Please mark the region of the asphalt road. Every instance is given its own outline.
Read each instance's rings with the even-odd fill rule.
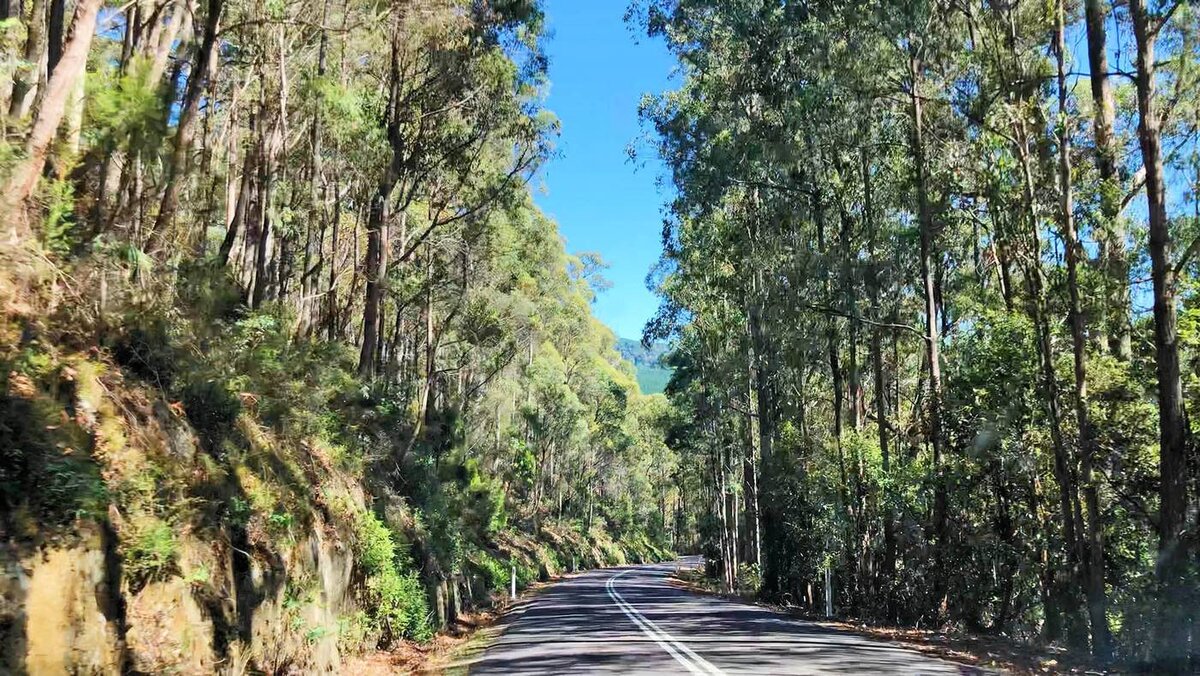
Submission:
[[[471,674],[502,674],[665,673],[718,675],[724,674],[982,674],[976,668],[931,658],[895,645],[821,627],[759,607],[690,592],[671,584],[666,578],[680,563],[595,570],[551,586],[514,607],[501,622],[501,635],[468,667]]]

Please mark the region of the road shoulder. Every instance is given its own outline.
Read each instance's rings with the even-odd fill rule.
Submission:
[[[1054,647],[1034,646],[999,637],[875,625],[853,620],[828,620],[805,613],[802,609],[763,602],[741,595],[722,592],[716,589],[697,570],[680,570],[668,576],[669,583],[686,591],[759,607],[827,629],[845,632],[895,645],[928,656],[981,669],[1019,675],[1070,674],[1104,674],[1109,672],[1092,664],[1088,658]]]

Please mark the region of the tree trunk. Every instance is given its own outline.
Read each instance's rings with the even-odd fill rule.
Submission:
[[[366,378],[375,374],[383,289],[382,285],[383,277],[386,273],[386,255],[383,235],[384,223],[388,217],[388,204],[394,184],[385,180],[378,188],[371,204],[367,228],[367,247],[365,267],[366,291],[362,325],[363,333],[358,372],[360,376]]]
[[[772,474],[775,410],[774,393],[772,389],[771,358],[767,353],[767,340],[762,326],[763,290],[763,281],[761,269],[756,269],[752,276],[751,307],[748,320],[753,352],[754,382],[758,428],[758,440],[760,475],[758,483],[758,496],[768,495],[765,508],[759,510],[758,519],[760,532],[758,536],[759,542],[772,542],[776,527],[775,519],[778,512],[772,509],[768,497],[772,495]],[[778,570],[771,556],[762,557],[764,588],[778,592]]]
[[[258,143],[250,143],[246,150],[235,198],[231,202],[228,207],[232,208],[232,213],[229,217],[226,226],[226,233],[220,246],[217,257],[218,264],[222,267],[226,266],[240,230],[246,217],[247,205],[252,187],[252,174],[257,171],[254,165]],[[257,114],[252,112],[248,120],[248,135],[251,139],[255,138],[258,121]]]
[[[1019,161],[1021,188],[1021,202],[1016,214],[1019,240],[1027,243],[1022,265],[1028,292],[1027,313],[1034,327],[1044,403],[1053,450],[1053,472],[1058,488],[1062,536],[1067,570],[1056,575],[1052,597],[1065,614],[1068,643],[1073,646],[1087,645],[1086,631],[1077,592],[1083,581],[1081,573],[1083,562],[1080,517],[1078,511],[1078,495],[1075,483],[1076,471],[1063,437],[1052,337],[1048,308],[1040,229],[1040,212],[1036,186],[1034,161],[1031,140],[1029,114],[1022,110],[1011,123],[1013,134],[1013,150]],[[1001,74],[1015,83],[1023,82],[1027,75],[1018,57],[1016,22],[1012,8],[1000,9],[995,9],[1007,24],[1006,46],[1015,65],[1012,72]],[[1008,94],[1024,109],[1029,103],[1029,89],[1014,83]],[[1040,127],[1041,120],[1036,118],[1031,126]]]
[[[335,180],[334,201],[332,207],[333,211],[328,282],[327,335],[327,339],[331,341],[336,339],[339,325],[338,316],[337,290],[338,252],[342,210],[341,197],[341,183]]]
[[[1163,21],[1151,13],[1144,0],[1130,0],[1129,5],[1137,49],[1135,81],[1139,116],[1138,133],[1145,170],[1145,183],[1149,222],[1149,249],[1153,287],[1154,340],[1158,386],[1160,437],[1160,494],[1158,578],[1161,588],[1155,652],[1165,667],[1174,668],[1183,667],[1187,659],[1188,625],[1184,605],[1188,596],[1183,578],[1187,568],[1188,546],[1182,535],[1186,529],[1187,485],[1189,474],[1186,443],[1186,428],[1179,355],[1176,298],[1176,271],[1172,269],[1172,243],[1166,206],[1166,188],[1161,146],[1161,119],[1155,92],[1155,42]]]
[[[196,55],[180,114],[171,154],[167,167],[164,192],[150,238],[149,251],[157,254],[165,244],[164,240],[171,225],[177,208],[182,181],[194,135],[194,128],[201,98],[209,80],[215,73],[219,60],[215,47],[224,0],[209,0],[202,41]]]
[[[255,212],[259,236],[255,250],[254,275],[251,298],[251,308],[259,309],[267,298],[268,288],[271,282],[268,263],[273,239],[270,208],[272,197],[272,187],[273,177],[269,158],[259,165],[258,194],[259,203]]]
[[[753,353],[752,348],[748,353],[746,377],[746,412],[744,416],[743,439],[744,452],[743,463],[743,481],[748,543],[746,549],[746,558],[759,566],[761,572],[762,560],[758,489],[758,466],[756,454],[756,440],[754,430],[754,418],[751,412],[753,404]]]
[[[93,36],[101,0],[79,0],[72,21],[70,34],[57,67],[48,80],[46,90],[26,143],[24,160],[15,167],[6,187],[3,204],[3,213],[8,214],[12,241],[15,243],[29,237],[31,233],[25,211],[27,203],[36,186],[52,142],[64,115],[67,103],[78,79],[83,74]]]
[[[866,281],[872,319],[877,323],[871,327],[869,348],[873,374],[874,400],[878,440],[881,453],[881,470],[884,481],[890,486],[891,468],[891,441],[888,427],[887,378],[884,367],[882,340],[882,329],[878,324],[882,319],[880,292],[880,265],[877,246],[877,225],[874,219],[873,198],[870,177],[870,163],[865,146],[860,151],[861,172],[864,191],[864,211],[865,227],[868,234],[868,254],[870,262]],[[884,549],[879,575],[879,584],[886,620],[894,621],[896,614],[893,591],[896,555],[896,536],[890,496],[884,495],[879,497],[882,510]]]
[[[46,33],[46,0],[34,0],[30,10],[24,54],[24,59],[28,65],[14,81],[8,110],[10,118],[21,119],[26,115],[33,98],[33,92],[40,78]]]
[[[1042,262],[1041,240],[1038,228],[1039,214],[1028,134],[1024,117],[1014,123],[1016,141],[1013,147],[1021,166],[1023,220],[1029,248],[1023,268],[1029,295],[1027,311],[1034,328],[1042,387],[1042,392],[1053,451],[1053,471],[1058,488],[1062,536],[1067,564],[1066,576],[1056,580],[1055,595],[1067,620],[1068,640],[1071,645],[1078,646],[1086,642],[1076,597],[1076,584],[1081,580],[1082,546],[1076,508],[1078,501],[1074,479],[1075,471],[1063,437],[1058,382],[1055,374],[1053,344],[1047,307],[1045,275]]]
[[[1066,63],[1066,11],[1063,0],[1057,5],[1056,46],[1057,81],[1059,114],[1059,145],[1058,162],[1059,184],[1059,217],[1066,248],[1067,278],[1074,367],[1075,404],[1078,432],[1078,445],[1081,462],[1081,477],[1087,509],[1087,559],[1085,568],[1087,601],[1091,628],[1091,644],[1093,655],[1103,663],[1111,659],[1110,632],[1107,617],[1102,531],[1098,491],[1092,471],[1093,458],[1096,452],[1093,429],[1088,410],[1088,391],[1086,365],[1086,327],[1079,286],[1079,266],[1084,254],[1074,219],[1071,169],[1071,139],[1068,121],[1068,97]]]
[[[366,285],[362,327],[363,333],[358,369],[359,376],[365,378],[374,376],[377,370],[377,355],[380,337],[380,322],[384,280],[387,270],[387,246],[385,230],[389,216],[392,193],[399,180],[404,160],[403,156],[404,150],[397,108],[400,94],[399,49],[394,37],[391,49],[389,84],[389,98],[384,120],[391,151],[391,158],[371,200],[367,226],[368,242],[365,269]]]
[[[912,150],[917,189],[920,249],[920,272],[922,281],[926,330],[924,340],[929,371],[928,436],[931,448],[935,487],[933,526],[935,538],[935,566],[932,601],[936,606],[942,603],[946,588],[945,553],[949,533],[948,526],[948,488],[944,465],[941,433],[942,381],[941,377],[938,312],[933,273],[935,242],[933,216],[928,193],[922,94],[920,92],[921,64],[915,56],[910,58],[910,109],[912,120]]]
[[[1109,67],[1106,50],[1106,23],[1108,11],[1105,0],[1085,0],[1085,18],[1091,90],[1093,102],[1094,159],[1100,181],[1100,225],[1097,229],[1100,263],[1105,273],[1106,293],[1098,313],[1103,319],[1100,323],[1107,335],[1105,342],[1111,353],[1126,361],[1131,358],[1129,268],[1125,247],[1125,232],[1120,220],[1121,205],[1120,184],[1117,169],[1117,146],[1114,136],[1115,105],[1108,73]]]
[[[47,23],[47,74],[51,76],[64,55],[64,48],[65,8],[66,0],[49,0],[49,13]]]

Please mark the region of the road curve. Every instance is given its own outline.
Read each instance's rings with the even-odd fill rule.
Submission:
[[[667,577],[680,563],[670,563],[591,571],[554,585],[520,603],[502,619],[500,637],[468,665],[470,674],[492,674],[671,673],[716,676],[723,674],[979,674],[978,669],[933,658],[890,644],[822,627],[763,608],[690,592],[669,583]]]

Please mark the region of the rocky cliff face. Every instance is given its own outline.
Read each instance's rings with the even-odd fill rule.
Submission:
[[[352,587],[353,563],[342,545],[315,533],[292,550],[277,571],[253,561],[246,580],[234,580],[232,556],[221,557],[221,581],[202,584],[179,577],[149,583],[135,592],[123,585],[119,567],[113,567],[103,532],[80,533],[72,544],[47,544],[22,557],[6,559],[3,583],[3,663],[8,671],[35,674],[69,674],[174,673],[185,674],[240,673],[251,667],[274,673],[337,673],[341,664],[342,620],[356,608]],[[313,581],[304,598],[297,598],[278,578]],[[195,539],[186,545],[210,555],[214,548]]]
[[[358,597],[360,582],[347,515],[363,508],[363,498],[350,481],[301,448],[285,448],[263,438],[257,461],[215,458],[207,452],[186,420],[146,388],[127,382],[118,371],[84,356],[73,356],[48,374],[53,386],[9,373],[7,398],[32,403],[43,415],[24,419],[23,424],[45,426],[56,401],[59,425],[48,425],[58,453],[89,453],[97,462],[105,498],[103,511],[79,507],[70,522],[52,530],[38,528],[33,507],[11,514],[0,559],[0,672],[33,674],[232,673],[260,670],[272,673],[337,673],[344,653],[371,642]],[[265,508],[270,496],[287,491],[280,480],[285,468],[324,472],[311,514]],[[225,502],[244,506],[245,514],[224,514]]]

